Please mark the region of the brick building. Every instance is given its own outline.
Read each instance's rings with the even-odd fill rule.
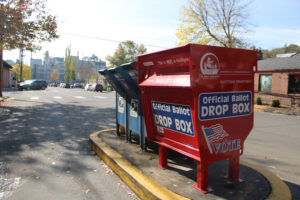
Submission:
[[[294,54],[290,54],[286,57],[280,57],[267,59],[258,61],[258,70],[255,76],[254,88],[255,92],[255,97],[261,97],[264,104],[265,103],[270,103],[274,99],[280,100],[281,105],[286,106],[300,106],[300,53],[296,53]]]

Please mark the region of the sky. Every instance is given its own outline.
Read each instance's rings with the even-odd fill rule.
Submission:
[[[64,57],[67,46],[71,45],[71,55],[79,55],[80,58],[94,54],[104,61],[107,55],[113,55],[120,41],[131,40],[139,44],[144,44],[149,52],[161,50],[168,48],[175,47],[178,42],[176,35],[176,30],[180,22],[180,15],[183,6],[185,6],[188,0],[84,0],[48,0],[47,7],[53,15],[58,16],[58,33],[61,37],[49,43],[43,43],[41,51],[32,54],[32,58],[37,59],[42,59],[45,51],[49,51],[50,57]],[[252,0],[249,9],[249,18],[248,20],[251,25],[251,32],[245,36],[248,41],[257,47],[265,49],[269,49],[281,47],[286,44],[296,44],[300,45],[300,0]],[[4,51],[4,59],[14,61],[19,58],[19,50]],[[25,52],[24,62],[28,64],[31,56],[30,52]]]

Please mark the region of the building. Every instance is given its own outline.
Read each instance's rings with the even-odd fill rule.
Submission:
[[[3,88],[7,88],[16,87],[16,76],[15,72],[11,71],[12,67],[11,65],[4,61],[3,62]]]
[[[43,79],[44,75],[44,71],[42,61],[41,59],[31,59],[30,61],[30,65],[32,70],[31,71],[31,76],[32,74],[31,78],[34,79]]]
[[[86,66],[91,66],[94,71],[97,72],[102,69],[105,69],[106,67],[106,62],[103,61],[93,54],[91,57],[83,57],[81,61],[80,59],[77,66],[77,70],[79,70],[81,67]]]
[[[93,54],[91,57],[84,57],[80,60],[78,61],[76,71],[80,73],[77,73],[76,75],[76,79],[86,82],[89,81],[95,81],[102,84],[103,78],[98,72],[99,70],[107,68],[106,67],[106,62],[103,61]],[[92,80],[89,79],[93,76]]]
[[[255,76],[254,88],[256,97],[261,97],[264,104],[265,103],[270,103],[274,99],[280,100],[281,105],[286,106],[300,106],[300,53],[296,53],[285,56],[281,55],[279,57],[262,60],[258,60],[258,70]]]
[[[59,77],[58,81],[60,82],[64,82],[65,69],[64,62],[64,58],[62,57],[50,57],[48,51],[46,51],[44,55],[44,59],[32,59],[31,58],[30,65],[32,69],[32,79],[42,79],[47,81],[48,82],[52,82],[50,75],[53,70],[57,70],[59,73]],[[91,67],[95,73],[96,72],[101,69],[103,69],[106,67],[106,63],[93,54],[91,57],[85,57],[81,60],[80,61],[79,56],[71,56],[72,61],[74,58],[76,61],[76,72],[79,72],[80,68],[86,65],[91,66]],[[79,81],[78,73],[76,73],[76,80]],[[80,81],[84,81],[86,80],[82,80]]]

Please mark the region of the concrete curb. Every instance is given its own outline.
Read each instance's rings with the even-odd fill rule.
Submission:
[[[284,199],[287,200],[292,200],[292,196],[290,191],[287,185],[279,178],[276,175],[269,171],[261,167],[245,161],[241,161],[240,164],[241,164],[250,168],[251,168],[256,171],[263,175],[268,181],[270,184],[271,188],[271,192],[267,198],[269,200],[280,200]]]
[[[134,166],[121,155],[112,149],[97,136],[104,132],[110,131],[114,131],[116,129],[108,129],[92,133],[90,136],[89,144],[91,148],[107,165],[111,167],[114,172],[119,175],[120,178],[142,199],[154,199],[177,200],[187,200],[188,198],[184,197],[173,192],[158,183],[158,182],[146,175],[139,169]],[[292,200],[292,196],[290,191],[287,185],[280,179],[275,175],[269,171],[263,168],[245,161],[240,161],[241,164],[250,168],[260,173],[267,179],[271,186],[271,192],[267,199],[270,200],[280,200],[278,199]]]

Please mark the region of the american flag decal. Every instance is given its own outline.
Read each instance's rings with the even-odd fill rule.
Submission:
[[[205,137],[210,153],[212,154],[213,152],[211,148],[211,144],[212,144],[219,141],[228,136],[229,136],[227,132],[224,130],[222,125],[221,124],[217,124],[207,128],[206,129],[203,125],[202,127],[203,133]]]

